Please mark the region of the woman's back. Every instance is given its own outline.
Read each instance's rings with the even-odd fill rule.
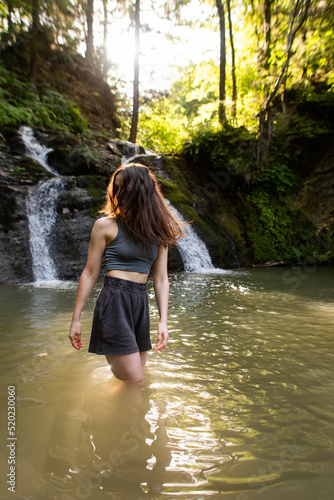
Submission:
[[[116,236],[106,247],[105,252],[105,258],[107,269],[107,271],[114,270],[120,270],[144,273],[149,275],[152,264],[156,258],[158,253],[158,242],[152,239],[150,248],[146,248],[144,244],[140,242],[136,242],[134,237],[126,227],[122,221],[122,217],[118,217],[116,221],[118,228]]]

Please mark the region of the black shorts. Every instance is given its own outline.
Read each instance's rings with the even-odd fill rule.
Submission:
[[[148,298],[146,287],[146,283],[139,283],[109,276],[105,276],[104,285],[100,292],[94,308],[93,321],[90,342],[88,352],[103,355],[120,355],[129,354],[140,351],[147,351],[152,349],[150,338],[150,324]]]

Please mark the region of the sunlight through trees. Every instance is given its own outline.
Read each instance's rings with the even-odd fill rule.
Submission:
[[[67,55],[81,53],[91,65],[92,71],[106,79],[118,95],[124,138],[137,139],[145,145],[152,144],[153,136],[155,148],[173,149],[199,127],[224,125],[243,126],[259,134],[258,162],[266,160],[275,123],[274,101],[285,88],[301,84],[306,91],[321,81],[327,83],[329,92],[333,88],[334,20],[334,1],[286,0],[211,0],[200,2],[193,0],[143,1],[111,0],[56,0],[48,2],[37,0],[6,0],[0,7],[1,50],[11,47],[18,52],[24,46],[29,48],[30,76],[35,92],[39,93],[39,66],[43,59],[41,53],[44,49],[66,51]],[[126,60],[132,70],[125,76],[119,72],[120,64]],[[124,84],[133,91],[124,92]],[[141,43],[139,51],[139,31],[141,35]]]

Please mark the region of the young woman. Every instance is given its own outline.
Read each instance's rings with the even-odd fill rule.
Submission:
[[[151,349],[148,298],[146,290],[146,282],[152,266],[154,287],[160,318],[157,335],[157,351],[165,348],[168,341],[167,317],[169,286],[167,270],[167,258],[168,246],[173,245],[182,234],[181,224],[171,213],[162,196],[155,175],[145,166],[133,163],[120,167],[112,176],[108,187],[106,204],[101,211],[106,216],[97,220],[93,227],[86,265],[80,278],[69,336],[73,347],[78,350],[82,348],[80,316],[98,279],[104,255],[107,269],[103,287],[95,304],[89,351],[105,356],[116,378],[133,382],[142,380],[144,376],[143,368],[146,361],[147,351]]]

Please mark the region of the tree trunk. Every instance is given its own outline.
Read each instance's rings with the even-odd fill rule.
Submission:
[[[231,71],[232,69],[232,106],[231,113],[232,121],[235,122],[236,120],[236,114],[237,92],[236,78],[235,63],[235,53],[233,35],[232,25],[231,8],[231,4],[230,0],[227,0],[228,13],[229,25],[229,30],[231,50],[232,64]]]
[[[287,30],[286,59],[282,66],[281,71],[275,83],[274,88],[270,94],[263,109],[259,113],[260,122],[259,127],[258,147],[257,154],[257,160],[262,168],[267,163],[269,156],[269,151],[273,134],[273,126],[275,114],[275,110],[272,106],[273,101],[282,85],[285,86],[286,81],[288,74],[288,70],[292,53],[292,46],[296,35],[306,20],[310,4],[312,0],[296,0],[292,0]]]
[[[87,27],[86,48],[86,52],[85,56],[88,62],[91,63],[93,62],[93,18],[94,4],[94,0],[87,0],[86,15]]]
[[[255,18],[257,10],[255,9],[254,0],[250,0],[251,12],[251,14],[253,18],[253,26],[254,32],[256,36],[258,50],[257,51],[257,63],[259,67],[261,64],[262,56],[260,48],[261,46],[261,38],[257,25],[257,21]]]
[[[37,84],[38,68],[38,44],[39,22],[39,0],[33,0],[32,5],[32,32],[31,45],[30,68],[30,76],[32,84],[36,88]]]
[[[135,39],[134,62],[134,73],[133,96],[133,109],[129,141],[135,143],[136,141],[138,124],[139,112],[139,45],[140,23],[140,0],[136,0],[135,9]]]
[[[265,17],[264,24],[265,44],[264,55],[264,67],[265,69],[269,69],[270,64],[269,59],[270,61],[271,49],[271,7],[270,0],[264,0],[264,13]]]
[[[270,68],[271,44],[271,5],[270,0],[264,0],[264,33],[265,41],[264,52],[261,51],[260,66],[262,69],[262,77],[264,82],[263,89],[263,105],[265,106],[266,101],[268,97],[270,90],[270,86],[267,79]]]
[[[273,132],[274,122],[276,114],[276,110],[271,106],[268,110],[264,110],[260,112],[259,117],[259,135],[257,153],[257,158],[260,165],[262,167],[265,165],[269,157],[270,148]]]
[[[103,27],[103,57],[102,66],[103,76],[105,77],[107,76],[108,68],[108,55],[107,46],[108,24],[108,11],[107,6],[108,0],[103,0],[103,10],[104,14]]]
[[[227,123],[225,105],[226,93],[225,89],[226,83],[226,48],[225,25],[225,13],[224,6],[221,0],[216,0],[216,4],[217,6],[220,23],[220,73],[219,96],[219,110],[218,112],[219,122],[222,126]]]
[[[13,10],[12,1],[8,0],[7,3],[8,11],[7,15],[8,31],[8,36],[9,40],[12,40],[13,36],[13,31],[12,12]]]
[[[304,59],[302,74],[302,80],[306,80],[307,78],[307,73],[308,69],[307,60],[305,56]],[[306,51],[307,33],[307,28],[305,27],[304,31],[303,29],[302,42],[303,40],[304,53],[304,55]]]

